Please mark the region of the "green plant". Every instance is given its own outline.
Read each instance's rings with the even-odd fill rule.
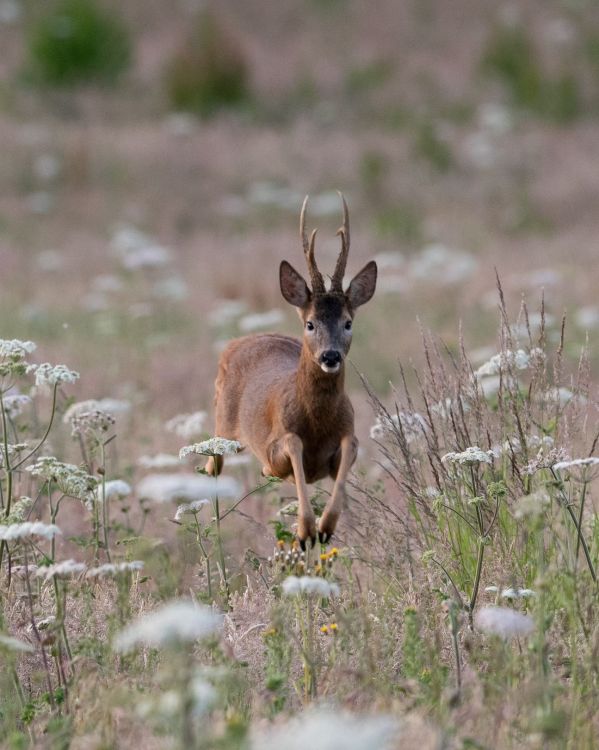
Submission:
[[[129,31],[118,16],[103,9],[93,0],[60,0],[51,6],[50,10],[35,23],[31,31],[28,45],[29,65],[34,76],[43,82],[60,86],[99,81],[112,84],[130,65],[132,51]]]
[[[564,70],[554,78],[548,77],[542,67],[532,41],[527,32],[522,27],[500,27],[492,34],[482,60],[483,72],[501,81],[507,89],[514,104],[538,115],[560,122],[569,122],[577,117],[581,110],[581,95],[576,77],[568,70]]]
[[[166,76],[166,90],[170,105],[177,109],[193,112],[203,116],[211,115],[221,108],[237,106],[249,100],[249,70],[245,56],[237,41],[224,29],[216,15],[204,11],[193,25],[190,33],[167,67]]]

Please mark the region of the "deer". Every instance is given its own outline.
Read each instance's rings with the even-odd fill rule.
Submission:
[[[345,291],[343,285],[350,246],[349,210],[342,193],[343,224],[337,232],[342,244],[328,290],[315,258],[315,228],[309,238],[306,229],[307,195],[300,213],[300,234],[310,279],[310,288],[302,275],[286,260],[280,261],[279,284],[282,297],[295,308],[303,325],[302,340],[277,333],[254,334],[231,340],[221,354],[215,386],[215,435],[240,442],[262,463],[262,475],[295,482],[298,501],[297,539],[304,550],[308,542],[315,547],[317,536],[321,544],[326,544],[334,534],[346,497],[345,486],[348,475],[357,457],[358,441],[354,433],[354,410],[345,389],[345,360],[350,349],[354,317],[357,309],[372,298],[376,288],[377,265],[372,259],[353,278]],[[310,501],[307,485],[327,477],[334,479],[334,486],[318,523]],[[222,472],[224,456],[211,456],[206,466],[207,473],[215,477]]]

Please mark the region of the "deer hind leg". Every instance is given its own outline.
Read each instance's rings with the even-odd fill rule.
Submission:
[[[335,482],[333,491],[320,519],[319,526],[319,538],[322,543],[326,543],[332,536],[335,530],[337,522],[345,501],[345,484],[347,476],[357,456],[358,440],[354,435],[349,435],[342,438],[339,451],[334,458],[331,468],[331,475],[335,477]]]
[[[303,548],[305,544],[308,538],[314,547],[316,540],[316,521],[314,512],[310,503],[303,465],[303,447],[301,439],[293,433],[288,433],[269,446],[268,455],[270,466],[266,467],[272,475],[285,478],[293,472],[298,498],[298,523],[297,536]]]

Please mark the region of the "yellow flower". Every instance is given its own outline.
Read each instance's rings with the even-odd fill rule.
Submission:
[[[338,626],[337,623],[331,623],[329,627],[331,631],[335,632],[338,630]]]
[[[334,547],[330,550],[329,556],[334,557],[338,555],[339,553],[339,552],[338,548]]]
[[[327,635],[329,631],[329,627],[327,625],[323,625],[322,627],[321,625],[320,631],[323,635]]]
[[[323,554],[320,554],[320,559],[321,561],[325,561],[328,559],[329,555],[325,553],[321,553]]]

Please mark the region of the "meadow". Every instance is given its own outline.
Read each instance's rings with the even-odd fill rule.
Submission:
[[[48,4],[0,0],[0,127],[5,151],[0,170],[0,745],[7,748],[197,748],[209,750],[456,748],[593,748],[598,744],[599,648],[597,569],[599,565],[596,267],[598,174],[591,156],[599,146],[599,48],[594,4],[551,1],[483,6],[477,2],[380,2],[376,11],[354,0],[313,0],[277,6],[258,0],[214,4],[61,0]],[[218,355],[229,338],[268,329],[300,335],[300,324],[278,290],[278,264],[284,258],[304,271],[298,223],[302,199],[310,193],[310,224],[319,227],[318,265],[333,270],[341,212],[337,188],[347,196],[353,233],[348,278],[373,257],[380,268],[376,296],[357,316],[347,377],[361,449],[351,477],[348,502],[332,543],[303,551],[295,541],[296,496],[293,485],[262,477],[257,460],[214,433],[212,398]],[[215,481],[201,471],[212,454],[225,453],[225,473]],[[332,486],[326,481],[312,487],[314,509],[320,514]]]

